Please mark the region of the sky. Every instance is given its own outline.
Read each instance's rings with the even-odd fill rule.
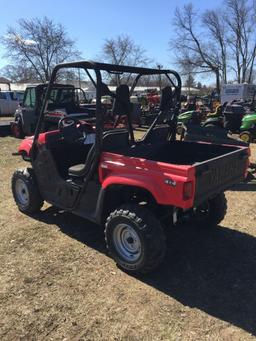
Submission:
[[[68,36],[76,41],[76,46],[81,53],[84,59],[89,59],[100,61],[100,52],[106,38],[114,38],[119,35],[128,35],[139,45],[146,51],[147,56],[165,68],[175,68],[174,52],[169,50],[169,42],[174,36],[174,28],[172,24],[173,15],[176,7],[182,6],[190,1],[183,0],[160,0],[150,1],[142,0],[138,1],[132,0],[127,1],[117,0],[109,0],[105,1],[93,0],[89,1],[83,0],[74,0],[70,1],[66,0],[11,0],[13,1],[0,0],[0,36],[4,35],[8,26],[15,26],[20,18],[30,19],[30,18],[47,16],[52,19],[57,23],[61,23],[66,29]],[[222,0],[209,1],[195,0],[191,1],[199,12],[206,9],[220,7],[222,3]],[[3,56],[4,50],[0,45],[0,68],[9,63]]]

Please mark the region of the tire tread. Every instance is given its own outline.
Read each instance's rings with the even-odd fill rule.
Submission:
[[[140,269],[133,270],[126,268],[123,270],[130,272],[141,274],[145,274],[153,270],[160,264],[163,259],[165,255],[166,246],[165,241],[165,235],[163,231],[162,227],[160,223],[154,215],[147,209],[134,204],[126,204],[111,212],[106,221],[105,228],[105,239],[108,250],[111,256],[115,259],[120,267],[120,263],[117,257],[110,246],[107,239],[108,229],[110,224],[113,219],[126,217],[130,220],[137,225],[140,231],[144,237],[148,247],[143,267]],[[121,267],[124,268],[122,265],[121,263]]]
[[[43,205],[44,202],[42,198],[36,183],[33,171],[30,167],[25,169],[19,169],[15,171],[12,177],[12,191],[14,199],[18,207],[21,212],[31,214],[39,211]],[[26,183],[29,193],[29,202],[28,206],[24,208],[24,207],[20,205],[17,198],[16,199],[15,187],[15,183],[17,179],[21,179]]]

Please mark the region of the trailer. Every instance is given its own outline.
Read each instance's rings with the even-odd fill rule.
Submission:
[[[223,84],[221,90],[221,104],[223,104],[226,102],[230,102],[234,100],[241,100],[248,101],[253,99],[254,94],[256,90],[256,85],[245,83],[241,84]]]

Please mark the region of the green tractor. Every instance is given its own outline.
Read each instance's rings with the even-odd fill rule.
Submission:
[[[184,112],[178,115],[177,131],[177,135],[181,133],[184,125],[190,124],[195,125],[201,125],[207,127],[222,127],[223,123],[222,116],[222,106],[220,105],[216,108],[215,112],[207,114],[207,116],[205,112],[201,111],[192,110]]]
[[[192,124],[199,125],[201,124],[202,116],[201,112],[193,110],[189,111],[187,111],[178,115],[178,119],[176,131],[180,135],[183,129],[183,126],[188,124]]]
[[[180,114],[178,115],[177,130],[177,134],[181,134],[183,127],[189,124],[190,125],[203,125],[205,120],[207,117],[207,109],[211,107],[211,109],[213,104],[212,99],[212,94],[210,98],[210,96],[199,97],[201,96],[195,96],[192,98],[190,98],[186,104],[185,108],[182,109]],[[216,121],[219,120],[219,113],[217,112]],[[210,115],[214,115],[216,112],[215,112]]]
[[[253,142],[256,138],[256,113],[252,113],[244,116],[242,120],[242,125],[241,123],[239,138],[248,143]]]
[[[226,104],[218,107],[215,113],[208,115],[206,120],[203,124],[203,126],[208,128],[213,127],[223,128],[232,133],[239,134],[240,139],[248,143],[253,142],[256,138],[256,113],[254,110],[250,112],[248,107],[245,111],[245,107],[241,105],[234,103],[236,104]]]
[[[223,111],[225,108],[226,107],[222,105],[218,105],[215,110],[216,111],[207,114],[206,119],[202,124],[203,127],[210,128],[215,127],[222,128],[224,122]]]

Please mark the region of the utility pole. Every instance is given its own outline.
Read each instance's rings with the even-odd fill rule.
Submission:
[[[161,93],[162,85],[161,78],[161,74],[159,74],[159,89]],[[162,69],[163,65],[159,64],[157,64],[157,67],[160,71]]]
[[[80,68],[78,68],[78,72],[79,82],[79,88],[82,88],[81,83],[81,79]]]

